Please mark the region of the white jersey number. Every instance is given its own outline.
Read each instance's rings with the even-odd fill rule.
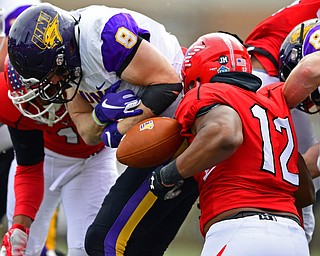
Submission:
[[[270,136],[270,127],[267,116],[266,110],[256,104],[251,110],[254,117],[258,118],[260,122],[260,127],[262,136],[263,146],[263,169],[273,174],[275,174],[274,158],[274,154]],[[292,184],[298,187],[299,183],[299,178],[298,174],[294,174],[289,172],[287,168],[287,164],[292,153],[294,148],[293,137],[292,131],[289,123],[288,118],[283,119],[278,117],[279,118],[274,119],[273,122],[275,129],[280,133],[282,133],[282,129],[285,129],[286,131],[288,142],[286,146],[282,151],[279,157],[280,161],[282,175],[283,179]]]
[[[58,131],[58,135],[60,136],[64,136],[66,139],[66,143],[71,144],[77,144],[79,143],[79,139],[77,133],[70,127],[66,127],[68,128],[63,128]]]

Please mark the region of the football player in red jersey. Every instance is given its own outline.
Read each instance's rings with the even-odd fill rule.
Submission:
[[[320,84],[320,73],[317,67],[320,63],[320,52],[300,62],[295,72],[291,74],[285,84],[279,82],[260,88],[262,80],[251,74],[251,59],[244,46],[233,36],[223,33],[212,33],[200,37],[188,50],[182,70],[182,75],[186,94],[180,103],[175,116],[182,126],[182,134],[189,139],[190,146],[176,159],[165,166],[157,168],[150,179],[150,190],[160,197],[182,179],[194,176],[198,183],[200,195],[200,230],[206,238],[201,256],[232,254],[243,255],[294,255],[298,256],[309,255],[308,242],[300,222],[295,195],[300,187],[305,189],[304,196],[308,191],[309,198],[305,204],[314,202],[315,196],[312,180],[303,162],[297,162],[303,158],[298,154],[296,137],[290,111]]]
[[[104,197],[108,192],[118,176],[115,153],[115,149],[105,147],[103,143],[93,146],[86,145],[79,135],[75,126],[66,111],[64,104],[48,104],[43,108],[36,104],[37,92],[26,88],[10,64],[5,68],[10,90],[9,94],[3,72],[0,77],[0,121],[8,125],[16,154],[17,164],[14,181],[14,197],[13,188],[9,189],[9,211],[13,217],[13,221],[9,221],[9,229],[3,239],[0,255],[40,255],[46,239],[51,218],[59,203],[62,203],[67,222],[67,233],[68,255],[87,255],[84,248],[85,231],[94,219],[100,207]],[[26,111],[25,116],[19,111]]]
[[[252,30],[244,42],[251,56],[253,72],[251,72],[262,80],[262,86],[264,86],[274,82],[278,82],[279,54],[280,48],[287,36],[294,28],[296,26],[302,22],[311,19],[316,18],[320,7],[320,2],[312,0],[304,0],[300,1],[295,1],[290,5],[283,8],[262,21],[256,26]],[[298,148],[300,153],[304,153],[313,145],[317,144],[317,138],[314,131],[308,114],[302,112],[297,109],[292,109],[291,113],[295,126],[298,142]],[[315,221],[312,204],[302,209],[304,223],[304,227],[308,241],[311,241],[315,225]],[[317,182],[315,179],[316,190],[318,189]],[[297,39],[300,35],[296,35]]]

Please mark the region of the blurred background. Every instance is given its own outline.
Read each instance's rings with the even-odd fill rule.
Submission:
[[[79,8],[94,4],[101,5],[106,5],[110,7],[119,7],[126,8],[140,12],[156,20],[164,25],[168,31],[177,36],[181,44],[187,47],[196,39],[201,35],[210,32],[221,30],[237,33],[241,38],[245,38],[252,29],[261,21],[284,6],[291,4],[294,0],[270,0],[266,1],[244,0],[226,0],[222,1],[206,0],[135,0],[128,1],[121,0],[50,0],[46,1],[68,10]]]
[[[266,1],[246,0],[226,0],[222,1],[202,0],[134,0],[130,1],[118,0],[50,0],[49,2],[67,10],[75,9],[93,4],[106,5],[110,7],[122,7],[137,11],[146,15],[156,20],[164,25],[168,31],[177,36],[181,44],[186,47],[189,47],[191,43],[201,35],[207,33],[221,30],[238,34],[244,40],[251,30],[261,21],[281,8],[291,4],[294,0],[270,0]],[[198,221],[199,211],[195,205],[189,215],[176,238],[169,248],[165,256],[182,256],[200,255],[203,239],[199,232]],[[320,245],[319,241],[320,233],[320,208],[318,202],[314,206],[314,210],[316,218],[316,229],[310,247],[312,256],[320,256]],[[65,232],[63,209],[61,207],[59,214],[58,227],[59,239],[58,249],[65,252]],[[318,116],[312,117],[314,127],[317,131],[317,134],[320,139],[320,133]]]

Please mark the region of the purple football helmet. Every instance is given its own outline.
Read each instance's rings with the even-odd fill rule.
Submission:
[[[18,16],[10,30],[8,42],[8,52],[11,64],[22,78],[24,83],[33,89],[37,88],[39,91],[39,96],[44,100],[54,103],[65,103],[73,99],[79,86],[82,76],[79,51],[76,39],[76,27],[79,21],[68,12],[47,3],[42,3],[26,9],[23,13]],[[76,89],[74,95],[68,98],[66,96],[65,90],[71,86],[72,83]],[[48,91],[48,85],[51,87]]]
[[[285,81],[288,77],[291,72],[297,65],[304,55],[303,50],[304,41],[306,40],[306,36],[311,29],[315,26],[319,24],[317,19],[312,19],[303,22],[296,26],[288,35],[282,44],[280,48],[279,57],[279,68],[278,72],[280,81]],[[311,110],[314,105],[320,105],[320,94],[317,88],[313,93],[297,106],[297,110],[298,109],[309,114],[314,114],[320,111],[320,110]]]
[[[280,81],[285,81],[291,72],[294,67],[296,66],[303,56],[302,51],[303,42],[307,33],[318,21],[318,19],[312,19],[303,22],[296,26],[288,35],[282,44],[280,48],[279,57],[279,77]]]

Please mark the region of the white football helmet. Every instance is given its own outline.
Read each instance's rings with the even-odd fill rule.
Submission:
[[[62,103],[54,103],[44,102],[39,96],[39,89],[32,89],[25,83],[23,81],[21,77],[15,70],[11,64],[8,57],[6,59],[4,68],[7,81],[8,91],[8,96],[19,111],[25,116],[46,125],[51,126],[61,120],[65,117],[67,113],[67,109],[66,104]],[[49,87],[50,85],[46,86]]]

